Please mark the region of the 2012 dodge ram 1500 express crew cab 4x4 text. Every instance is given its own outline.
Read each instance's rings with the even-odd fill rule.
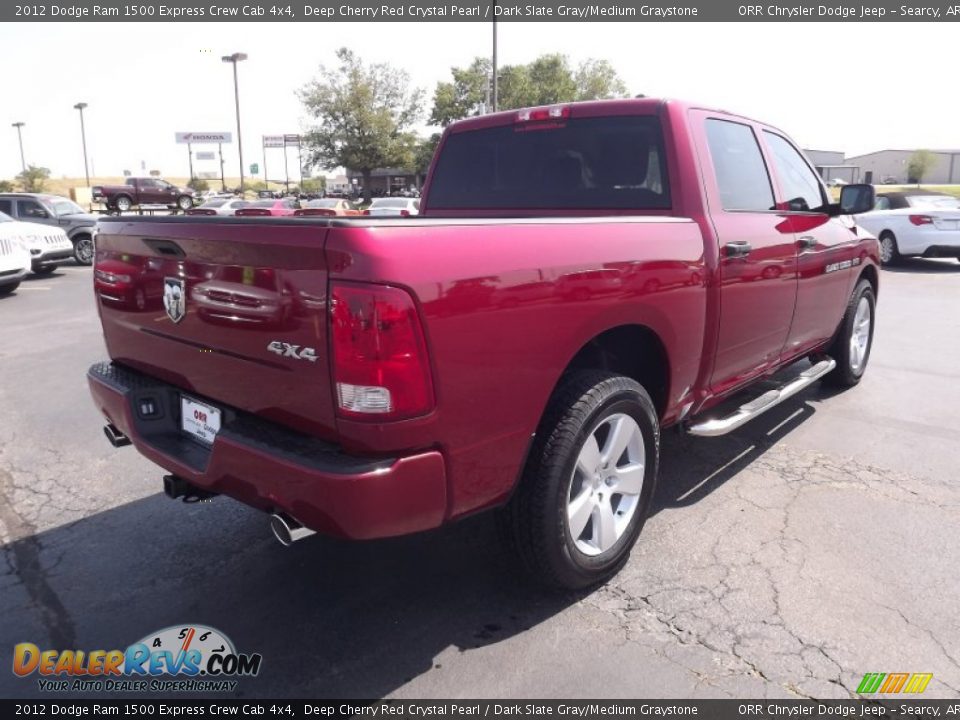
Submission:
[[[89,369],[89,385],[114,445],[130,444],[169,472],[164,483],[172,498],[225,494],[273,514],[273,531],[286,544],[315,531],[358,540],[423,531],[495,507],[520,557],[535,574],[555,586],[582,587],[604,580],[623,566],[647,516],[657,477],[660,429],[676,425],[695,435],[718,435],[732,430],[820,378],[847,387],[859,382],[870,356],[878,283],[878,243],[848,217],[873,207],[872,187],[847,184],[838,203],[831,203],[821,181],[794,143],[776,127],[674,100],[629,99],[500,112],[455,123],[442,136],[416,218],[118,218],[102,220],[96,251],[95,293],[111,361]],[[762,393],[752,385],[778,371],[779,387]]]

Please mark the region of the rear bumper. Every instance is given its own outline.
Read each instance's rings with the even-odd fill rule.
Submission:
[[[180,389],[113,363],[99,363],[88,370],[88,382],[94,401],[105,417],[131,440],[140,453],[163,468],[203,489],[222,494],[263,510],[285,512],[305,526],[325,534],[352,539],[369,539],[407,534],[437,527],[444,522],[447,499],[444,461],[439,451],[428,451],[396,458],[360,458],[343,454],[335,446],[216,403],[222,409],[222,426],[211,448],[184,436],[179,429]],[[142,411],[147,399],[156,410],[147,417]]]

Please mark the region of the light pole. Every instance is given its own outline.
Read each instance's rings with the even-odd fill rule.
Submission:
[[[498,80],[497,57],[497,28],[496,15],[497,5],[496,0],[494,0],[493,6],[494,12],[494,17],[492,25],[492,79],[493,93],[492,104],[493,112],[497,112],[498,108]]]
[[[79,102],[73,106],[73,107],[79,111],[80,119],[83,151],[85,174],[87,187],[90,187],[90,183],[89,166],[87,156],[87,150],[85,136],[85,126],[84,122],[83,111],[89,104],[83,102]]]
[[[15,122],[11,125],[17,129],[20,152],[21,156],[22,169],[25,173],[26,169],[25,159],[22,140],[22,127],[26,124],[23,122]]]
[[[233,53],[232,55],[226,56],[222,56],[222,61],[226,63],[231,63],[233,67],[236,112],[238,149],[240,166],[240,189],[242,195],[244,188],[244,169],[242,149],[239,96],[238,84],[237,63],[247,59],[248,55],[244,53]]]

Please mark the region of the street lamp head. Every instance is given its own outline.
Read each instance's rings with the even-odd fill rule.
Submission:
[[[234,63],[246,60],[248,57],[248,55],[244,53],[233,53],[232,55],[226,56],[222,56],[222,61],[226,63]]]
[[[84,102],[79,102],[73,106],[75,110],[76,109],[81,110],[81,111],[88,106],[88,104]]]
[[[26,125],[25,124],[24,122],[13,122],[11,126],[13,127],[20,128]]]

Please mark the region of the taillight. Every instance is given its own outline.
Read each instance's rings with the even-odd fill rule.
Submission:
[[[547,121],[567,119],[570,114],[570,108],[567,106],[551,106],[546,108],[529,109],[521,110],[517,113],[516,120],[518,122]]]
[[[362,215],[367,216],[371,215],[370,214],[370,210],[369,209],[365,209],[362,211]]]
[[[400,216],[405,217],[410,217],[410,214],[409,210],[405,209],[401,209],[400,212]]]
[[[935,223],[932,217],[927,215],[910,215],[909,219],[912,224],[916,226],[926,225]]]
[[[331,283],[331,324],[333,371],[339,415],[349,418],[375,418],[379,420],[393,420],[425,414],[433,408],[434,401],[431,375],[422,327],[413,299],[406,291],[398,288],[369,284]]]

